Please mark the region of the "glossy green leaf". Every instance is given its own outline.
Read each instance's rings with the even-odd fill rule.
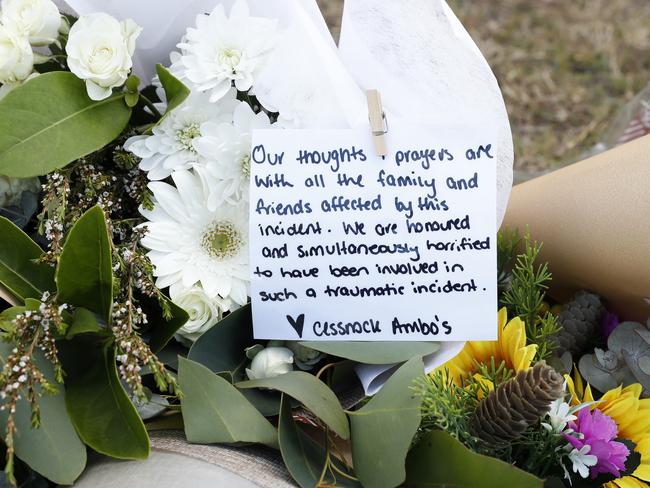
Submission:
[[[277,377],[243,382],[236,384],[238,388],[246,389],[255,388],[266,388],[280,391],[300,402],[327,425],[334,432],[344,439],[348,439],[350,435],[348,420],[335,394],[321,381],[314,376],[304,372],[294,371]]]
[[[71,339],[80,334],[93,333],[97,333],[103,330],[99,324],[95,313],[80,307],[75,310],[69,327],[66,333],[66,339]]]
[[[245,354],[245,349],[253,344],[251,306],[247,305],[230,314],[223,320],[200,337],[195,343],[189,352],[188,359],[201,364],[205,366],[215,373],[228,371],[232,373],[236,381],[242,379],[244,370],[248,361]]]
[[[435,342],[301,342],[302,345],[330,355],[339,357],[366,364],[383,364],[402,363],[414,357],[420,357],[435,353],[440,349],[440,344]]]
[[[302,431],[298,427],[293,419],[290,399],[283,394],[278,429],[278,433],[280,449],[284,463],[292,477],[302,488],[313,488],[317,486],[326,461],[326,453],[324,448]],[[336,486],[341,487],[352,487],[361,485],[340,475],[337,475]],[[347,474],[353,476],[341,463],[332,459],[338,468]],[[324,482],[334,486],[334,481],[330,474],[325,477]]]
[[[162,65],[158,63],[156,70],[161,83],[165,91],[167,102],[167,109],[165,116],[183,103],[190,94],[190,90],[167,69]]]
[[[66,411],[63,385],[58,385],[59,393],[55,395],[44,395],[39,401],[41,413],[41,426],[35,430],[31,426],[31,409],[25,398],[19,402],[16,413],[16,420],[17,430],[14,440],[17,457],[26,463],[37,472],[57,484],[71,485],[86,467],[86,448],[79,438]],[[52,365],[40,353],[36,355],[38,367],[50,381],[54,382],[54,373]],[[12,346],[6,343],[0,343],[0,355],[4,359],[9,355]],[[2,425],[6,424],[7,414],[2,411],[0,418]]]
[[[277,433],[275,429],[243,395],[229,382],[202,365],[187,359],[179,358],[179,385],[184,395],[181,403],[186,435],[189,442],[196,443],[235,443],[244,442],[265,444],[271,447],[277,447]]]
[[[175,334],[189,319],[187,312],[175,304],[170,299],[165,298],[170,310],[171,317],[167,318],[163,315],[160,305],[156,302],[153,310],[146,310],[150,326],[146,333],[148,340],[149,346],[154,353],[158,353],[168,344]]]
[[[0,285],[7,290],[10,294],[21,302],[28,298],[41,298],[44,291],[51,291],[55,289],[54,278],[54,269],[46,264],[36,264],[35,261],[43,255],[43,250],[21,230],[6,218],[0,216]]]
[[[376,488],[392,488],[401,484],[406,477],[405,464],[406,457],[421,420],[420,410],[421,399],[416,396],[411,388],[414,379],[423,374],[424,366],[421,357],[412,359],[398,369],[379,392],[364,407],[350,415],[352,438],[352,453],[356,474],[364,486]]]
[[[28,177],[44,175],[102,148],[117,138],[129,123],[131,111],[124,102],[124,95],[119,94],[98,102],[92,101],[87,95],[84,82],[69,72],[53,72],[40,75],[8,93],[0,102],[0,174],[15,177]]]
[[[69,377],[67,382],[66,405],[73,423],[83,441],[99,453],[120,459],[147,459],[149,452],[149,438],[143,423],[129,397],[124,389],[118,376],[115,360],[115,349],[109,345],[98,351],[94,350],[77,351],[88,361],[98,353],[100,357],[94,357],[94,364],[85,374]]]
[[[544,484],[542,480],[528,473],[498,459],[474,453],[444,431],[432,431],[425,435],[409,454],[407,461],[407,480],[405,486],[409,488],[444,488],[448,487],[461,488],[501,488],[506,487],[529,488],[542,488]]]
[[[56,273],[56,280],[60,301],[74,306],[83,307],[98,314],[105,323],[109,323],[111,314],[113,285],[111,252],[108,231],[103,210],[99,206],[95,206],[86,212],[73,227],[66,239]]]

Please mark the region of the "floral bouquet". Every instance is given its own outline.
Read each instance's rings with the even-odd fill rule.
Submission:
[[[540,245],[504,231],[499,238],[499,341],[469,342],[445,358],[438,343],[317,343],[260,341],[253,339],[248,256],[248,198],[253,130],[303,127],[313,114],[302,109],[315,94],[293,94],[269,66],[286,58],[280,24],[271,16],[253,16],[244,0],[238,0],[228,12],[221,4],[197,18],[180,39],[167,67],[157,64],[155,78],[142,81],[132,70],[141,29],[136,22],[102,13],[63,16],[50,0],[2,0],[0,14],[0,311],[0,388],[6,484],[26,486],[74,483],[86,467],[88,451],[119,459],[144,460],[150,453],[149,431],[181,428],[190,444],[261,444],[278,451],[291,476],[299,486],[483,486],[645,486],[649,480],[650,400],[642,399],[650,384],[647,365],[648,328],[609,316],[597,296],[585,293],[566,305],[552,303],[545,295],[551,277],[546,265],[537,263]],[[375,396],[365,395],[353,367],[357,364],[390,365],[388,379]],[[424,375],[426,358],[438,357],[429,375]],[[334,54],[324,48],[323,60]]]

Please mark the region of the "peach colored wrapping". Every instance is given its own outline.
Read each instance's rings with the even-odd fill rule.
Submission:
[[[544,243],[542,258],[548,261],[554,275],[552,295],[564,300],[580,288],[596,292],[606,299],[610,309],[623,318],[645,322],[650,316],[650,254],[650,135],[620,147],[515,187],[512,193],[504,225],[522,231],[528,225],[533,238]]]

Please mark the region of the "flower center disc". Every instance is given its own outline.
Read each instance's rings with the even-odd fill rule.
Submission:
[[[239,64],[241,60],[241,53],[239,50],[228,48],[226,48],[219,51],[218,55],[218,59],[219,63],[229,67],[232,71],[232,75],[236,73],[236,69]]]
[[[201,135],[200,126],[196,123],[192,123],[177,132],[177,139],[180,145],[185,149],[192,152],[196,152],[193,145],[193,140]]]
[[[241,163],[241,171],[243,175],[247,178],[250,178],[251,166],[251,159],[250,155],[247,155],[242,158]]]
[[[219,260],[225,260],[236,256],[241,248],[243,241],[241,235],[233,223],[225,221],[212,223],[203,235],[202,242],[203,247],[208,254],[212,257]]]

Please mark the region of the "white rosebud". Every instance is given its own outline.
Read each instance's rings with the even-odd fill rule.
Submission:
[[[246,368],[247,377],[252,380],[277,377],[292,371],[293,369],[293,353],[290,349],[282,347],[269,347],[259,352],[253,359],[250,369]]]
[[[2,0],[1,6],[2,14],[2,23],[5,25],[11,25],[15,27],[17,31],[29,38],[29,42],[35,46],[41,46],[51,44],[55,42],[62,24],[62,17],[57,7],[52,0]]]
[[[132,57],[135,50],[135,41],[143,29],[130,19],[120,22],[109,15],[102,13],[96,13],[81,17],[71,28],[66,48],[69,68],[76,76],[85,81],[89,97],[94,100],[103,100],[110,96],[113,88],[122,86],[126,81],[131,71],[133,64]]]
[[[23,179],[0,176],[0,208],[6,208],[14,206],[20,206],[23,193],[27,191],[37,194],[40,192],[40,183],[38,178]]]
[[[215,299],[208,296],[201,286],[197,286],[187,289],[183,289],[175,286],[170,288],[170,294],[173,302],[188,313],[189,319],[183,327],[177,331],[177,335],[181,338],[192,343],[196,341],[201,335],[210,329],[219,322],[224,311],[230,310],[230,302],[217,298]]]
[[[0,83],[9,86],[20,83],[28,78],[33,73],[34,59],[34,54],[27,38],[23,36],[12,26],[0,24]]]

